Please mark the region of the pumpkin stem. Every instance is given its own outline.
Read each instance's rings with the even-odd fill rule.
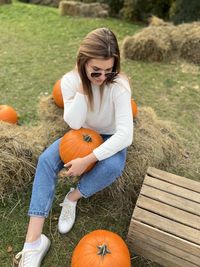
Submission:
[[[98,246],[97,245],[98,251],[97,255],[99,255],[103,257],[107,254],[111,254],[111,253],[108,249],[107,245],[106,244],[102,244],[104,245]]]
[[[87,135],[83,135],[83,137],[84,141],[88,142],[92,142],[92,140],[91,136],[86,134]]]

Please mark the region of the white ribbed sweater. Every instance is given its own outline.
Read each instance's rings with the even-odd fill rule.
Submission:
[[[77,91],[80,85],[80,78],[78,73],[76,70],[72,70],[63,76],[61,80],[61,88],[64,101],[64,121],[73,129],[78,129],[82,127],[92,129],[101,134],[111,134],[112,136],[97,148],[92,151],[98,160],[102,160],[111,156],[131,144],[133,139],[133,120],[131,106],[131,90],[128,81],[122,76],[119,74],[114,83],[105,86],[101,106],[100,105],[100,90],[98,86],[92,84],[92,89],[94,100],[94,109],[92,112],[89,107],[87,96],[78,92]]]

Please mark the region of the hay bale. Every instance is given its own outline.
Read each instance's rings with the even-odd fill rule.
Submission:
[[[43,139],[44,139],[47,146],[51,144],[53,141],[62,136],[67,132],[70,128],[63,119],[63,109],[58,107],[55,103],[53,99],[52,95],[48,96],[44,96],[40,98],[38,110],[38,114],[40,121],[40,126],[38,127],[41,127],[46,130],[44,131],[43,135]]]
[[[13,3],[12,2],[11,0],[0,0],[0,5],[9,4]]]
[[[193,63],[199,64],[200,59],[200,48],[199,50],[200,42],[200,22],[185,23],[175,26],[173,24],[165,22],[158,18],[153,16],[150,20],[149,26],[145,28],[141,31],[133,36],[129,36],[125,38],[122,44],[122,55],[126,58],[134,60],[155,61],[163,61],[171,59],[178,59],[176,58],[181,57]]]
[[[62,16],[67,15],[76,16],[78,15],[80,11],[79,11],[81,4],[80,2],[70,1],[60,1],[59,6],[60,15]]]
[[[187,39],[193,38],[191,37],[193,36],[197,36],[200,31],[200,22],[195,22],[191,23],[184,23],[177,26],[172,26],[169,28],[169,32],[174,51],[175,49],[180,55],[180,50],[182,46],[183,43],[187,41]]]
[[[157,27],[164,26],[169,26],[173,25],[173,24],[169,22],[165,22],[163,19],[159,18],[156,16],[152,16],[148,19],[149,25],[150,26],[159,26]]]
[[[107,4],[95,3],[86,3],[74,1],[69,1],[63,0],[65,1],[61,1],[59,4],[60,15],[80,16],[91,17],[108,17],[109,13],[109,7]]]
[[[64,111],[60,111],[58,107],[53,103],[50,97],[42,100],[41,106],[42,106],[40,111],[44,113],[39,115],[43,118],[38,125],[32,126],[24,126],[14,125],[4,122],[0,122],[0,172],[1,176],[0,185],[0,199],[8,198],[13,193],[25,190],[34,177],[35,170],[38,158],[42,151],[55,141],[57,139],[63,136],[70,128],[63,121],[61,114]]]
[[[13,192],[17,192],[20,190],[25,189],[32,179],[35,169],[37,159],[37,155],[39,147],[34,147],[30,143],[26,141],[26,135],[24,127],[9,124],[4,122],[0,122],[0,172],[1,176],[0,183],[0,199],[8,198]]]
[[[52,95],[48,95],[50,96],[42,96],[39,101],[38,108],[38,116],[40,121],[43,122],[49,121],[50,122],[56,122],[64,124],[63,117],[63,109],[58,107],[55,103]]]
[[[148,27],[144,29],[140,32],[131,37],[129,36],[125,38],[122,44],[122,55],[126,58],[134,60],[155,61],[161,62],[160,61],[168,60],[169,59],[171,55],[172,47],[168,32],[165,29],[165,27],[161,27],[153,26],[152,27]]]
[[[182,45],[180,48],[180,57],[181,57],[191,63],[193,63],[199,65],[200,65],[200,28],[198,32],[196,32],[196,31],[192,33],[191,34],[185,41],[183,41]]]
[[[28,185],[33,179],[37,162],[39,156],[45,148],[57,138],[58,129],[56,132],[52,131],[53,126],[52,123],[41,124],[32,127],[30,126],[23,126],[15,125],[0,121],[0,172],[1,176],[0,183],[0,198],[2,199],[7,198],[13,194],[23,190],[26,190]]]

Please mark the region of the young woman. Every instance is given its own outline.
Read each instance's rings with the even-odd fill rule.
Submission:
[[[124,168],[126,159],[126,148],[132,143],[133,133],[133,122],[131,106],[131,91],[128,80],[125,75],[120,73],[120,54],[117,40],[113,32],[106,28],[98,28],[87,35],[82,42],[78,50],[76,66],[73,70],[64,75],[61,81],[61,86],[64,102],[64,119],[69,126],[73,129],[88,128],[95,130],[103,137],[104,142],[90,154],[85,157],[75,159],[65,165],[67,176],[81,176],[76,188],[72,188],[66,195],[62,204],[62,208],[58,224],[58,231],[63,234],[68,232],[72,227],[75,221],[76,207],[77,201],[82,197],[87,198],[110,185],[120,176]],[[64,165],[59,156],[59,139],[52,144],[39,158],[32,190],[32,196],[28,214],[30,217],[25,243],[23,249],[16,257],[21,258],[19,262],[19,267],[39,267],[43,258],[47,252],[50,246],[50,241],[42,232],[44,222],[51,208],[55,192],[55,188],[57,180],[57,175]],[[83,173],[92,162],[96,162],[95,166],[89,172]]]

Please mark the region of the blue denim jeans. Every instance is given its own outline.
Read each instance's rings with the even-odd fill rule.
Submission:
[[[64,164],[61,160],[59,153],[59,149],[60,139],[58,139],[43,152],[39,158],[37,166],[34,180],[33,184],[31,200],[28,215],[31,216],[43,217],[47,217],[51,208],[55,193],[55,189],[57,181],[57,176],[58,172],[62,169]],[[125,148],[112,156],[103,160],[97,162],[93,168],[93,169],[88,172],[81,175],[77,187],[80,192],[82,196],[86,198],[91,196],[97,192],[105,188],[115,181],[122,173],[125,166],[126,158],[126,148]],[[104,141],[112,135],[102,135]]]

